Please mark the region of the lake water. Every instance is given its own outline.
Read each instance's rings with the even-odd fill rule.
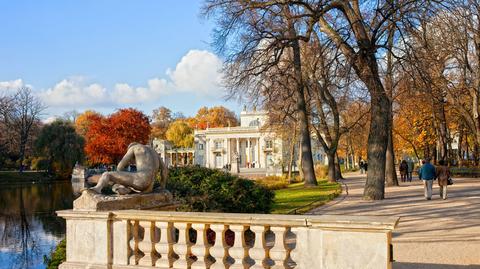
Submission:
[[[70,181],[62,182],[35,184],[5,185],[0,185],[0,268],[6,269],[45,268],[44,260],[44,256],[49,254],[55,247],[65,236],[65,221],[61,218],[56,217],[55,212],[57,210],[72,208],[73,199],[72,186]]]

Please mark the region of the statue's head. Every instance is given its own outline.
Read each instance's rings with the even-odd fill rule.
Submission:
[[[139,145],[141,144],[137,142],[133,142],[129,144],[127,149],[130,149],[132,146]]]

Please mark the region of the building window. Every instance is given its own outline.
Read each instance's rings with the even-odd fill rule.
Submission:
[[[265,148],[269,149],[273,148],[273,141],[271,140],[266,140],[265,143]]]
[[[224,146],[223,145],[222,141],[215,141],[214,143],[215,149],[220,149]]]
[[[204,145],[199,143],[197,146],[198,150],[203,150],[204,149]]]

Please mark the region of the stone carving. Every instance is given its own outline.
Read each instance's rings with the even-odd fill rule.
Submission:
[[[117,166],[117,171],[105,172],[102,175],[98,180],[98,184],[89,189],[101,194],[102,189],[112,183],[113,183],[112,189],[115,193],[123,195],[133,192],[142,193],[148,193],[152,192],[155,178],[159,170],[161,179],[160,184],[162,189],[165,188],[168,172],[166,167],[153,148],[149,146],[134,142],[128,146],[127,152]],[[137,171],[133,172],[127,171],[128,166],[134,159]]]

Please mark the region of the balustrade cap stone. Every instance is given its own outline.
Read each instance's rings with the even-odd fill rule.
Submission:
[[[307,225],[313,228],[345,229],[374,230],[393,230],[398,224],[400,217],[380,216],[361,216],[329,215],[321,215],[317,216],[307,216]]]
[[[98,219],[121,220],[133,220],[146,221],[195,223],[210,224],[214,224],[260,226],[280,226],[298,228],[304,227],[306,228],[338,230],[391,231],[396,227],[399,221],[399,217],[381,216],[356,216],[334,215],[289,215],[267,214],[227,213],[197,212],[180,212],[164,211],[142,210],[122,210],[105,212],[91,211],[62,210],[57,212],[58,216],[68,219]]]

